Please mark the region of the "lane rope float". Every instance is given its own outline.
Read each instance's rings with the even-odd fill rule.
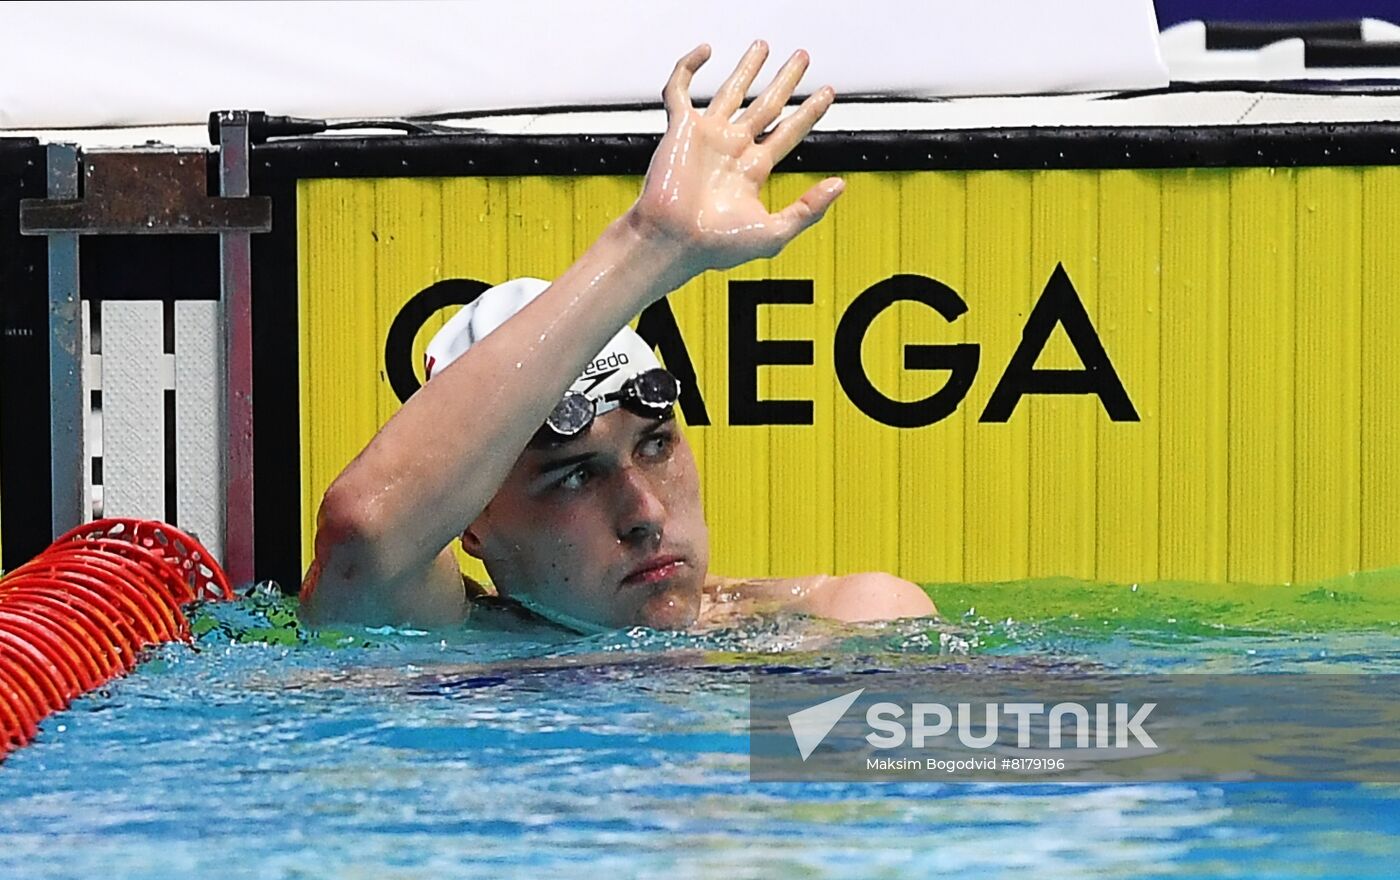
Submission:
[[[191,603],[230,600],[235,597],[223,569],[199,541],[175,527],[158,521],[129,518],[108,518],[81,525],[56,539],[42,554],[0,578],[0,761],[11,750],[33,741],[44,718],[67,707],[73,699],[133,670],[145,649],[161,643],[190,640],[190,627],[182,607]]]

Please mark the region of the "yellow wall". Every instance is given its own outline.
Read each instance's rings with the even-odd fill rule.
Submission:
[[[715,572],[749,575],[885,569],[919,581],[987,581],[1058,575],[1124,582],[1169,579],[1271,583],[1307,581],[1400,563],[1400,168],[1253,169],[855,173],[833,215],[777,258],[698,279],[670,297],[713,425],[691,428],[712,530]],[[327,484],[398,405],[383,375],[387,326],[408,297],[440,279],[469,278],[494,284],[517,275],[555,276],[633,199],[636,178],[307,179],[299,184],[303,546],[308,561],[317,504]],[[938,391],[948,373],[903,369],[903,344],[978,343],[981,362],[971,389],[952,416],[925,427],[895,429],[858,410],[835,379],[832,342],[840,316],[863,289],[901,272],[935,278],[961,295],[969,311],[951,324],[920,303],[900,302],[874,320],[862,348],[872,384],[890,397],[913,401]],[[1029,395],[1001,424],[979,420],[1057,263],[1066,271],[1140,419],[1114,422],[1095,395]],[[760,338],[814,340],[814,365],[761,367],[759,397],[813,400],[813,426],[728,426],[728,282],[764,278],[813,280],[815,304],[761,307]],[[1039,370],[1083,367],[1063,328],[1057,328],[1035,365]],[[787,203],[817,178],[780,174],[768,187],[772,203]],[[430,319],[414,346],[415,366],[429,337],[451,312]]]

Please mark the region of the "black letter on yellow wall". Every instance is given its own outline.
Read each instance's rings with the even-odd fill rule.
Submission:
[[[980,422],[1007,422],[1023,394],[1097,394],[1112,421],[1139,421],[1139,417],[1097,334],[1078,294],[1062,265],[1058,263],[1043,292],[1029,315],[1019,344],[980,418]],[[1084,366],[1082,370],[1036,369],[1034,365],[1057,324],[1062,325],[1070,341]]]
[[[758,309],[761,304],[793,304],[810,305],[813,301],[813,282],[809,280],[778,280],[744,281],[735,280],[729,282],[729,425],[813,425],[813,403],[809,400],[758,400],[758,368],[762,365],[813,365],[813,343],[809,340],[759,340],[758,335]]]
[[[711,424],[699,386],[698,378],[680,330],[667,299],[661,299],[646,308],[640,315],[637,326],[637,333],[657,351],[666,369],[676,377],[680,384],[679,404],[686,424],[690,426],[702,426]]]
[[[911,428],[929,425],[950,416],[966,395],[976,375],[980,353],[977,343],[963,343],[939,345],[911,344],[903,346],[903,368],[910,370],[949,370],[949,380],[939,391],[918,401],[904,402],[888,398],[874,386],[865,370],[861,355],[862,343],[871,325],[881,312],[901,300],[923,303],[951,323],[969,310],[966,303],[953,289],[938,281],[920,275],[900,274],[872,285],[856,297],[839,322],[835,337],[835,370],[842,387],[855,405],[873,419],[894,427]]]
[[[384,352],[385,373],[392,389],[400,402],[404,402],[421,387],[414,370],[412,348],[415,337],[430,316],[445,307],[465,305],[473,301],[491,286],[483,282],[470,279],[446,279],[435,283],[417,293],[404,304],[394,318],[387,334]]]

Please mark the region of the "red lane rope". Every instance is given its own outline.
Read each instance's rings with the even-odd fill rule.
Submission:
[[[46,571],[36,572],[34,568],[24,567],[17,571],[17,576],[23,577],[36,573],[43,573],[61,581],[82,575],[107,599],[121,609],[119,619],[127,621],[138,631],[138,648],[164,641],[165,626],[158,612],[144,593],[150,587],[135,565],[128,568],[113,564],[107,559],[65,550],[54,554],[54,559],[64,565],[60,568],[50,568]]]
[[[202,601],[230,600],[235,597],[225,574],[208,550],[197,540],[175,527],[158,521],[127,518],[108,518],[77,527],[56,540],[55,544],[70,540],[116,538],[152,551],[176,569],[178,575]]]
[[[87,672],[77,649],[63,634],[55,631],[51,622],[24,612],[23,605],[18,613],[0,605],[0,628],[24,639],[41,650],[59,669],[67,689],[65,695],[70,698],[98,684]]]
[[[140,609],[138,622],[146,623],[150,640],[156,642],[181,639],[180,630],[183,617],[178,604],[169,594],[170,585],[153,576],[139,561],[134,564],[128,559],[105,548],[90,548],[71,544],[46,555],[50,560],[67,565],[77,571],[99,572],[103,580]]]
[[[97,663],[103,681],[123,672],[126,668],[119,645],[122,637],[120,631],[113,625],[91,611],[92,606],[80,603],[80,597],[59,593],[54,595],[39,588],[19,586],[6,591],[13,597],[23,596],[36,608],[43,608],[57,620],[62,620],[71,628],[80,630]]]
[[[171,599],[168,604],[175,608],[182,604],[196,600],[196,594],[189,584],[181,577],[179,571],[162,556],[146,548],[117,539],[102,538],[98,539],[74,539],[57,552],[73,552],[78,549],[102,553],[104,558],[112,556],[122,557],[139,563],[135,570],[163,585],[167,591],[158,591],[157,595]]]
[[[13,649],[13,655],[16,662],[23,662],[29,672],[33,673],[36,684],[35,696],[38,703],[50,712],[67,706],[76,689],[71,687],[58,667],[41,649],[18,635],[0,626],[0,652],[7,646]]]
[[[16,704],[21,700],[12,683],[0,676],[0,735],[9,738],[16,738],[27,735],[32,736],[31,723],[27,717],[23,717],[17,712]]]
[[[0,703],[5,704],[6,709],[13,712],[20,725],[20,730],[25,740],[31,739],[37,730],[38,721],[44,717],[47,712],[33,702],[31,686],[23,676],[16,675],[4,661],[0,661]]]
[[[123,610],[102,595],[106,588],[103,583],[77,572],[61,572],[52,578],[29,575],[0,580],[0,594],[13,590],[37,590],[89,608],[108,632],[113,649],[122,656],[123,671],[127,671],[135,665],[137,655],[145,642],[136,631]]]
[[[235,598],[225,574],[205,547],[182,530],[161,522],[128,518],[110,518],[83,525],[64,534],[39,556],[0,579],[0,760],[12,749],[27,744],[38,734],[40,722],[51,713],[67,707],[72,699],[134,669],[144,648],[165,642],[190,640],[190,628],[181,606],[196,601],[217,601]]]
[[[46,615],[47,608],[40,612],[41,606],[33,606],[29,603],[0,604],[0,619],[14,622],[32,632],[42,632],[56,643],[57,649],[66,656],[76,676],[80,691],[85,691],[97,687],[108,679],[101,660],[101,652],[94,647],[87,632],[73,623],[66,615]]]

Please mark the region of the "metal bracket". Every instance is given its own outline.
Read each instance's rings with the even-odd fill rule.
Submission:
[[[224,384],[225,396],[222,418],[227,444],[227,471],[225,475],[225,568],[233,584],[241,585],[252,582],[254,575],[254,443],[251,230],[225,229],[220,236],[221,305],[225,336]],[[247,111],[222,111],[216,117],[219,134],[220,186],[226,202],[266,204],[270,227],[270,198],[250,196],[249,115]]]
[[[20,200],[20,232],[26,235],[46,235],[49,239],[50,356],[53,517],[54,536],[86,521],[91,512],[82,497],[86,414],[81,387],[81,314],[78,249],[80,236],[98,234],[216,234],[220,235],[221,307],[225,331],[223,367],[225,399],[219,418],[227,443],[227,474],[211,475],[225,490],[225,569],[237,584],[253,580],[253,471],[251,233],[271,231],[271,198],[250,195],[248,112],[226,110],[212,120],[219,134],[219,197],[208,195],[211,152],[148,147],[79,153],[71,143],[48,147],[49,198]]]
[[[84,495],[84,465],[87,453],[85,436],[86,410],[82,392],[82,327],[79,291],[79,235],[69,232],[54,232],[48,239],[48,322],[49,328],[51,530],[55,537],[87,521],[91,511]],[[47,145],[47,194],[52,202],[76,199],[79,187],[78,151],[72,144]]]
[[[20,204],[21,234],[38,235],[57,233],[84,234],[175,234],[270,231],[271,225],[271,200],[266,197],[212,197],[208,195],[207,152],[145,147],[126,150],[83,152],[83,193],[81,198],[23,199]]]

